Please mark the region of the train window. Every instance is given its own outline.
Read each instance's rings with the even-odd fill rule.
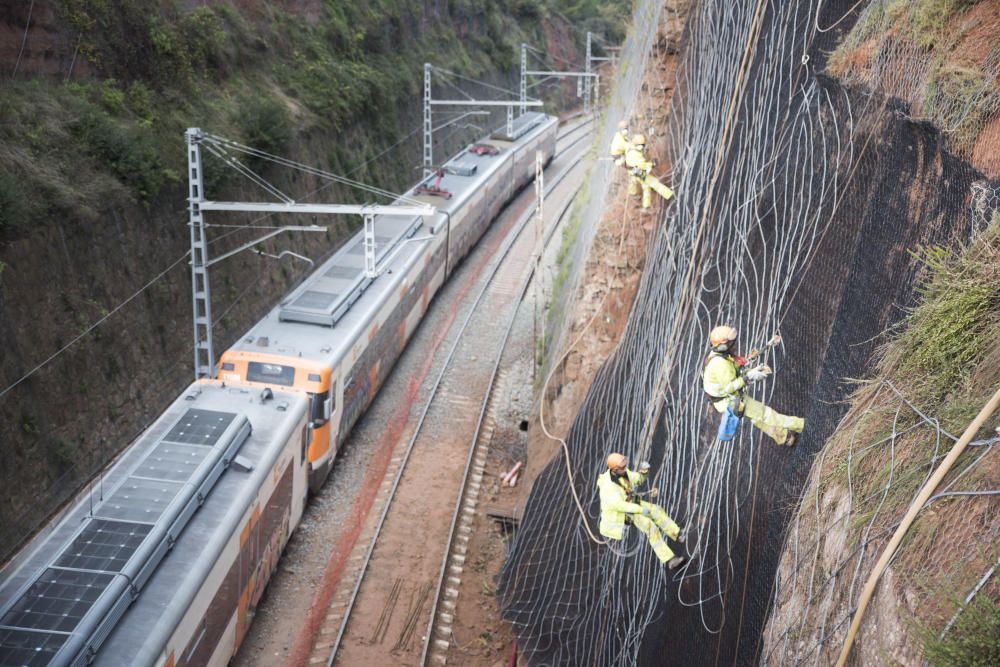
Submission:
[[[320,374],[319,374],[312,373],[308,374],[308,380],[312,382],[321,382],[321,378],[322,379]]]
[[[322,426],[328,418],[325,412],[325,407],[326,401],[321,394],[310,393],[310,420],[314,427]]]
[[[272,383],[285,386],[293,386],[295,369],[294,367],[256,362],[249,362],[247,376],[247,381]]]
[[[329,391],[328,397],[325,402],[325,406],[324,411],[326,420],[327,418],[328,420],[336,409],[336,388],[337,384],[335,379],[331,384]]]
[[[234,370],[234,364],[229,362],[226,362],[221,364],[221,369],[225,371],[230,371]]]

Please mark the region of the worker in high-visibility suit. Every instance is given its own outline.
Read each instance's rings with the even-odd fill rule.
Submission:
[[[609,153],[614,162],[615,166],[622,167],[625,163],[625,155],[631,146],[626,121],[623,120],[618,123],[618,129],[613,136]],[[635,195],[638,191],[638,187],[633,178],[628,178],[628,195]]]
[[[642,206],[645,210],[651,207],[651,196],[650,191],[654,190],[666,200],[673,196],[671,189],[662,183],[651,173],[654,163],[646,158],[644,151],[646,143],[644,135],[636,134],[632,137],[630,147],[625,154],[625,165],[631,174],[629,194],[635,194],[635,186],[642,186]]]
[[[625,155],[630,146],[629,134],[626,121],[623,120],[618,123],[618,129],[613,135],[609,153],[614,162],[615,166],[623,166],[625,162]]]
[[[607,459],[608,470],[599,476],[597,484],[600,498],[601,510],[599,529],[603,536],[612,540],[621,540],[624,536],[625,525],[631,524],[645,534],[657,557],[671,569],[675,569],[686,561],[685,557],[675,555],[664,539],[664,534],[674,540],[678,539],[680,528],[658,505],[639,499],[635,490],[648,476],[650,464],[643,462],[638,472],[627,469],[628,459],[620,453],[611,453]]]
[[[703,388],[718,413],[726,413],[728,407],[736,416],[745,416],[759,429],[768,435],[779,445],[794,446],[797,436],[804,430],[804,418],[782,415],[746,394],[745,389],[748,384],[765,378],[771,374],[771,369],[764,363],[751,368],[746,368],[747,361],[737,354],[736,346],[738,335],[737,330],[730,326],[718,326],[711,331],[709,337],[712,350],[705,360],[703,372]]]

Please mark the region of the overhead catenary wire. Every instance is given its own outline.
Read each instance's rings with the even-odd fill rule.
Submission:
[[[517,92],[510,89],[498,86],[474,79],[440,67],[432,65],[432,70],[441,74],[461,80],[470,83],[481,86],[494,91],[502,93],[509,96],[511,100],[516,100],[518,96]],[[463,92],[469,100],[474,98],[463,91]]]
[[[0,392],[0,398],[22,383],[84,338],[106,321],[152,286],[189,256],[189,251],[158,274],[130,296],[89,326],[69,342],[34,367]]]
[[[88,326],[83,332],[39,363],[1,391],[0,398],[2,398],[12,390],[64,354],[81,340],[101,326],[143,292],[151,288],[173,269],[189,257],[191,251],[186,251],[183,255],[173,262],[166,268],[144,284],[141,288],[109,310],[108,313]],[[261,226],[255,224],[276,214],[265,213],[255,217],[246,225],[230,225],[208,224],[209,227],[225,227],[231,230],[208,241],[210,246],[239,231],[256,228],[274,228],[279,226]],[[416,127],[393,144],[348,172],[348,176],[356,173],[374,161],[400,146],[419,132],[421,128],[418,124]],[[304,198],[310,198],[334,184],[342,182],[335,179],[327,179],[327,181],[304,195]]]
[[[280,165],[298,170],[323,179],[332,181],[391,199],[414,203],[415,200],[405,197],[397,193],[336,174],[332,172],[307,165],[260,150],[239,143],[216,135],[206,134],[202,142],[207,146],[213,145],[230,149],[273,162]],[[275,196],[284,197],[280,192]],[[255,176],[255,182],[259,177]]]

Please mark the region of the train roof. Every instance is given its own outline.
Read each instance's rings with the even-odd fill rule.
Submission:
[[[453,195],[450,199],[417,193],[420,187],[433,184],[438,176],[431,175],[406,192],[401,199],[416,200],[436,206],[440,214],[427,219],[380,215],[375,218],[376,263],[382,272],[374,281],[366,277],[364,269],[364,231],[359,231],[229,349],[240,352],[302,357],[332,367],[348,352],[353,342],[394,289],[398,288],[412,263],[418,260],[431,235],[443,231],[447,215],[458,211],[500,166],[509,154],[557,122],[555,117],[529,111],[516,119],[511,134],[499,131],[475,145],[486,144],[500,150],[496,156],[474,153],[468,147],[444,164],[444,173],[439,186]],[[334,329],[335,334],[317,335],[317,325]]]
[[[213,381],[194,384],[94,483],[0,572],[0,665],[68,664],[93,646],[100,646],[95,662],[100,665],[150,665],[157,659],[195,595],[282,450],[306,414],[307,401],[301,394],[274,392],[266,401],[261,389],[227,385]]]

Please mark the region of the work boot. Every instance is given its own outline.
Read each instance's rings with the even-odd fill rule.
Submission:
[[[795,446],[797,439],[798,435],[799,434],[791,430],[785,438],[784,446],[790,448]]]
[[[668,570],[675,570],[682,566],[683,564],[687,562],[687,558],[683,556],[676,556],[667,563]]]

